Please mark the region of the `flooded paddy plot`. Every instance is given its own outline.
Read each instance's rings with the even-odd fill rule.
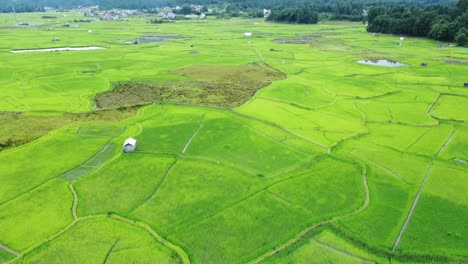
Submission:
[[[141,37],[130,41],[126,41],[127,44],[133,43],[134,44],[156,43],[163,42],[167,40],[181,39],[183,37],[179,36],[143,36]]]
[[[305,36],[301,38],[282,39],[277,39],[273,40],[273,42],[281,44],[306,44],[314,40],[320,39],[324,37],[321,36]]]
[[[70,51],[82,51],[95,50],[99,50],[106,49],[105,47],[91,46],[87,47],[67,47],[51,48],[33,49],[15,50],[11,50],[11,53],[20,53],[39,52],[51,52]]]
[[[363,64],[376,66],[389,67],[397,67],[408,66],[408,64],[402,63],[401,62],[384,59],[379,59],[377,60],[361,60],[357,61],[358,63]]]

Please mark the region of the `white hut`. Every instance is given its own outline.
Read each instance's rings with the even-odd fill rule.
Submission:
[[[132,152],[135,150],[136,146],[136,140],[132,138],[127,138],[129,139],[126,139],[123,145],[123,150],[125,153]]]
[[[251,37],[253,34],[250,32],[245,32],[244,35],[244,37]]]

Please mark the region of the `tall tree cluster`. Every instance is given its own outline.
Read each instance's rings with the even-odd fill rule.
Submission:
[[[273,9],[268,17],[267,17],[266,21],[279,22],[289,23],[306,24],[313,24],[318,22],[318,13],[310,6],[299,6],[301,7],[291,8],[277,9]]]
[[[453,7],[442,6],[440,5],[428,6],[424,8],[397,6],[386,9],[382,7],[371,7],[368,13],[368,25],[367,30],[370,32],[375,32],[416,36],[429,37],[437,40],[446,41],[455,41],[460,45],[466,45],[468,34],[468,0],[461,0]]]

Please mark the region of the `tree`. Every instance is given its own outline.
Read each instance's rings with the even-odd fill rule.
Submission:
[[[185,4],[186,5],[183,5],[180,11],[181,14],[186,15],[190,14],[192,13],[192,9],[189,5]]]
[[[467,32],[466,28],[462,28],[456,33],[455,38],[456,43],[460,46],[464,46],[468,44],[468,30]]]
[[[446,20],[444,19],[433,25],[432,30],[431,28],[430,36],[436,40],[449,41],[453,39],[453,34],[452,36],[451,30],[449,26],[449,22]]]
[[[456,6],[457,8],[461,10],[461,12],[466,12],[468,9],[468,0],[459,0]]]
[[[381,7],[373,7],[369,9],[368,14],[368,20],[369,24],[373,23],[373,22],[377,17],[385,14],[385,9]]]

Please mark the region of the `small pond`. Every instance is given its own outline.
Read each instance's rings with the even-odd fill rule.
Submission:
[[[408,65],[400,62],[384,59],[380,59],[378,60],[361,60],[357,61],[358,63],[363,64],[378,66],[389,67],[397,67],[406,66]]]
[[[154,43],[163,42],[167,40],[179,39],[182,37],[178,36],[143,36],[141,37],[136,39],[132,41],[126,41],[126,43],[136,43],[134,44],[143,43]]]
[[[34,49],[15,50],[11,50],[12,53],[19,53],[38,52],[47,52],[66,51],[82,51],[93,50],[97,50],[106,49],[103,47],[92,46],[88,47],[66,47],[54,48]]]

